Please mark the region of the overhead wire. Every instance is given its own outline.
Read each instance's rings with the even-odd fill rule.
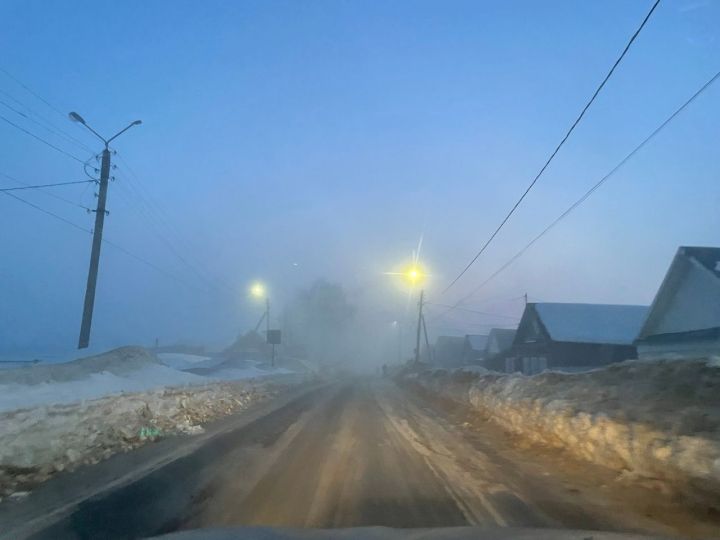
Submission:
[[[62,138],[68,142],[77,146],[87,152],[94,153],[94,152],[90,147],[73,137],[43,118],[28,107],[17,100],[15,100],[37,117],[43,119],[43,123],[31,116],[17,109],[3,100],[0,100],[0,105],[2,105],[11,111],[58,137]],[[2,92],[4,94],[9,95],[8,93]]]
[[[688,99],[646,137],[614,167],[555,219],[527,244],[491,275],[455,304],[457,306],[474,295],[488,283],[507,268],[527,251],[533,245],[584,202],[634,156],[654,138],[682,112],[713,84],[720,78],[720,70],[705,83]]]
[[[656,0],[644,18],[641,24],[633,34],[623,50],[589,100],[583,108],[564,136],[531,182],[478,252],[463,269],[442,292],[443,294],[456,284],[484,252],[491,243],[538,181],[575,129],[623,59],[659,4],[660,0]]]
[[[28,187],[32,187],[39,190],[39,192],[73,206],[81,208],[87,212],[91,212],[93,210],[80,202],[76,202],[61,196],[51,191],[44,190],[44,187],[34,186],[26,182],[22,181],[15,177],[0,171],[0,175],[20,185]],[[91,180],[78,182],[75,183],[87,183],[85,190],[83,190],[83,194],[90,184],[95,182]],[[67,185],[65,182],[63,185]],[[16,187],[11,189],[17,189]]]
[[[72,159],[81,163],[85,163],[85,161],[55,145],[46,140],[39,136],[33,133],[2,115],[0,115],[0,119],[1,119],[10,125],[32,137],[48,146]]]
[[[205,292],[179,278],[161,267],[143,258],[111,240],[103,237],[102,242],[108,245],[141,263],[151,268],[185,286],[199,292],[205,294]],[[86,228],[71,221],[57,214],[31,202],[18,196],[13,193],[3,191],[2,194],[9,196],[24,204],[33,208],[62,222],[76,229],[89,234],[94,232],[90,229]]]
[[[11,191],[46,188],[50,187],[54,187],[80,184],[93,183],[93,180],[83,180],[79,181],[74,181],[54,183],[47,184],[33,185],[24,185],[19,187],[7,188],[0,188],[0,191],[6,192]]]

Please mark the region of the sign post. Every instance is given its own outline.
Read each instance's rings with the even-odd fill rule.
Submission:
[[[271,366],[274,367],[275,365],[275,345],[281,344],[281,330],[277,329],[272,330],[268,329],[267,332],[267,343],[272,345],[272,355]]]

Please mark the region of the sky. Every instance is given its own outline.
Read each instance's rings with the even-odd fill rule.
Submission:
[[[65,113],[77,110],[96,131],[109,136],[138,118],[144,122],[115,140],[105,237],[125,251],[105,243],[102,250],[91,350],[121,345],[184,342],[221,346],[255,324],[264,307],[248,298],[247,287],[256,278],[266,283],[273,304],[274,324],[296,291],[321,278],[341,284],[366,313],[411,325],[414,301],[395,278],[383,274],[406,265],[422,236],[421,262],[426,271],[430,335],[484,333],[492,326],[511,326],[522,311],[524,293],[532,301],[650,304],[678,245],[720,245],[720,162],[717,158],[720,82],[711,87],[575,212],[463,305],[492,315],[443,310],[473,290],[609,170],[720,69],[720,1],[663,0],[590,110],[523,204],[472,269],[446,293],[444,289],[476,253],[549,156],[649,10],[649,1],[312,1],[86,1],[3,0],[0,11],[0,115],[84,162],[103,146]],[[77,342],[90,248],[90,234],[0,193],[0,356],[70,354]],[[0,185],[39,184],[87,179],[81,163],[0,120]],[[78,185],[12,193],[85,229],[93,227],[94,185]]]

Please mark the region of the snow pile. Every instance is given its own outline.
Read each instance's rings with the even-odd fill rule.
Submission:
[[[157,357],[142,347],[123,347],[100,355],[84,358],[61,364],[36,364],[14,369],[0,371],[0,411],[5,411],[42,405],[69,403],[116,394],[145,391],[157,388],[207,384],[216,381],[228,381],[291,374],[287,369],[262,369],[244,363],[240,365],[224,359],[180,353],[159,353]]]
[[[466,403],[508,431],[532,442],[565,449],[578,457],[622,472],[622,478],[653,479],[666,490],[671,486],[680,492],[700,498],[720,496],[720,368],[716,362],[700,359],[686,361],[626,362],[590,372],[571,374],[548,372],[530,377],[519,374],[479,374],[439,371],[425,372],[407,381],[446,398]]]
[[[202,424],[242,409],[276,391],[280,386],[271,384],[271,376],[291,374],[289,370],[269,368],[253,363],[179,353],[160,353],[157,357],[141,347],[123,347],[106,353],[61,364],[36,364],[0,371],[0,498],[32,487],[60,471],[71,469],[83,464],[93,464],[120,451],[127,451],[155,438],[178,433],[197,433],[202,431]]]
[[[161,352],[156,355],[162,364],[175,369],[182,370],[201,368],[210,368],[214,367],[223,361],[222,359],[184,353],[175,353]]]
[[[0,499],[15,492],[27,491],[60,471],[74,469],[83,464],[94,464],[118,452],[128,451],[156,438],[181,433],[202,433],[202,424],[243,409],[276,393],[280,388],[267,383],[225,382],[199,387],[164,389],[110,397],[71,404],[60,404],[0,413]]]

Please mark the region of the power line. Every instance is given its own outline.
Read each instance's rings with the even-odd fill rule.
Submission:
[[[31,207],[43,213],[61,221],[79,230],[87,233],[92,235],[92,231],[81,226],[61,216],[43,208],[12,193],[7,192],[3,191],[2,193],[17,200],[22,203]]]
[[[720,71],[719,71],[710,79],[639,144],[630,152],[609,172],[604,176],[526,245],[490,276],[467,295],[459,300],[456,304],[456,306],[472,296],[524,254],[527,250],[539,240],[556,225],[565,218],[574,210],[584,202],[628,161],[667,126],[674,119],[714,83],[720,78]]]
[[[495,317],[515,320],[519,320],[519,317],[513,316],[504,315],[496,313],[487,312],[481,311],[445,304],[437,303],[425,302],[426,305],[441,307],[450,308],[453,310],[457,310],[476,314]]]
[[[120,245],[103,237],[102,242],[110,246],[132,258],[176,281],[181,284],[194,290],[205,294],[205,292],[198,288],[187,283],[170,272],[139,256]],[[81,226],[55,213],[45,209],[12,193],[2,191],[3,194],[13,198],[24,204],[33,208],[62,222],[76,229],[88,234],[92,234],[92,230]]]
[[[25,84],[2,67],[0,67],[0,71],[2,72],[29,93],[42,102],[51,109],[63,117],[65,117],[65,114]]]
[[[12,176],[2,172],[0,172],[0,176],[2,176],[14,182],[23,186],[30,187],[37,187],[40,191],[42,193],[73,206],[78,207],[88,212],[92,212],[92,209],[80,203],[70,200],[50,191],[45,191],[44,189],[37,186],[31,186],[31,184],[22,181]],[[88,185],[92,183],[96,183],[95,179],[90,181],[87,181],[86,190]],[[84,189],[83,193],[86,191]],[[85,181],[81,181],[84,183]]]
[[[6,192],[9,191],[36,189],[61,186],[82,184],[91,183],[94,181],[90,180],[82,180],[80,181],[75,181],[55,183],[36,185],[25,185],[20,187],[6,188],[0,188],[0,191]]]
[[[4,120],[7,123],[43,143],[61,153],[79,162],[84,164],[85,161],[53,144],[13,122],[4,116],[0,115],[0,119]]]
[[[128,194],[137,199],[138,203],[135,207],[140,215],[145,218],[152,227],[159,238],[176,258],[201,280],[210,286],[218,290],[217,285],[221,285],[232,294],[236,294],[237,290],[223,280],[211,275],[200,271],[200,265],[191,264],[179,251],[169,237],[182,240],[177,242],[178,245],[183,244],[188,251],[193,251],[192,247],[179,231],[174,226],[162,209],[142,187],[138,175],[130,166],[120,153],[115,153],[128,171],[138,182],[133,182],[129,175],[122,174],[127,181]]]
[[[587,103],[555,149],[529,185],[504,218],[479,251],[466,266],[442,292],[442,294],[446,293],[467,271],[484,252],[518,207],[543,174],[561,148],[584,116],[586,112],[595,100],[622,60],[658,5],[661,0],[656,0],[638,28],[631,37],[624,49]]]
[[[73,137],[43,118],[43,117],[19,101],[14,98],[9,94],[0,90],[0,92],[6,95],[36,116],[44,121],[42,123],[12,106],[4,101],[0,100],[0,104],[1,104],[13,112],[40,127],[57,136],[58,136],[92,154],[94,151],[86,145],[77,139]]]

